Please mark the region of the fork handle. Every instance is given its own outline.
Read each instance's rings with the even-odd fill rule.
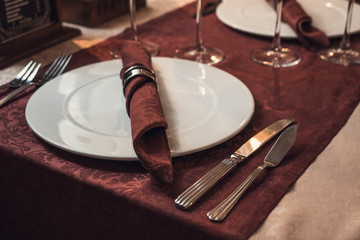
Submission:
[[[11,85],[8,83],[6,83],[0,86],[0,90],[6,88],[7,88]]]
[[[31,82],[30,82],[28,83],[27,83],[18,88],[0,100],[0,107],[1,107],[16,96],[22,92],[29,87],[35,84]]]
[[[223,220],[233,208],[241,197],[246,191],[253,182],[266,167],[265,163],[264,165],[261,165],[255,169],[241,185],[223,201],[213,209],[207,213],[208,218],[212,221],[214,221],[219,222]]]
[[[196,202],[218,182],[232,170],[237,166],[238,163],[239,162],[231,158],[225,159],[209,172],[197,181],[175,199],[175,203],[177,207],[184,210],[188,209]]]

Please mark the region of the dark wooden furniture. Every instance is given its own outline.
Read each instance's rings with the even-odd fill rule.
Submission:
[[[119,16],[129,13],[129,0],[71,0],[61,0],[61,9],[63,16],[64,21],[68,22],[82,25],[90,27],[94,27],[100,24]],[[136,0],[136,7],[139,8],[146,6],[146,0]]]
[[[0,0],[0,10],[1,14],[0,25],[0,68],[3,68],[19,60],[43,49],[80,34],[79,30],[62,26],[62,17],[60,13],[60,4],[59,0],[38,0],[30,2],[31,1],[10,1]]]

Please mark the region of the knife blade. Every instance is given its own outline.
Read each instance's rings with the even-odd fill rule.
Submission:
[[[280,132],[295,121],[291,118],[287,118],[278,121],[270,125],[261,131],[251,138],[245,143],[228,158],[225,159],[209,172],[197,181],[187,189],[175,199],[175,203],[177,207],[183,210],[187,210],[192,206],[206,193],[217,183],[221,180],[233,170],[236,166],[254,153],[262,146]]]
[[[298,127],[298,124],[293,124],[285,129],[278,138],[264,159],[264,163],[257,167],[243,183],[232,193],[229,196],[213,209],[207,213],[208,218],[212,221],[220,222],[226,217],[249,187],[264,169],[268,167],[276,167],[280,163],[291,147],[295,141]]]

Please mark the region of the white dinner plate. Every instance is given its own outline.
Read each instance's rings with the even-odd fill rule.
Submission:
[[[125,107],[125,101],[122,91],[122,85],[119,75],[122,65],[121,60],[112,60],[85,66],[66,73],[45,84],[32,95],[26,107],[26,118],[30,127],[40,138],[57,147],[78,154],[97,158],[113,160],[137,160],[132,144],[130,122]],[[230,138],[242,130],[249,123],[254,111],[254,99],[247,87],[238,79],[228,73],[214,67],[190,61],[160,57],[155,57],[152,63],[158,77],[159,92],[165,115],[169,127],[167,131],[172,156],[180,156],[209,148]]]
[[[274,37],[276,14],[273,8],[264,0],[225,0],[216,8],[216,15],[223,23],[235,29],[261,36]],[[313,22],[313,26],[317,27],[326,33],[328,37],[336,37],[341,36],[344,32],[348,1],[342,0],[297,0],[308,15],[311,16]],[[351,33],[360,31],[360,4],[354,4],[351,28]],[[281,37],[288,38],[296,38],[295,32],[286,24],[282,22],[281,29]]]

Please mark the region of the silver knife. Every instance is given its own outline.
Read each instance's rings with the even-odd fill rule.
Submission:
[[[272,147],[264,159],[264,163],[257,167],[245,181],[231,194],[222,202],[212,210],[207,213],[208,218],[213,221],[217,221],[218,222],[223,220],[233,208],[241,197],[249,187],[252,183],[263,170],[268,167],[276,167],[280,163],[295,141],[297,132],[298,124],[293,124],[284,130]]]
[[[218,182],[222,179],[236,167],[238,163],[240,163],[259,149],[263,145],[271,139],[289,125],[294,122],[294,119],[288,118],[277,121],[270,125],[254,136],[245,143],[236,151],[232,154],[230,158],[226,158],[221,162],[213,169],[201,178],[181,194],[175,199],[175,203],[178,208],[185,210],[190,208],[195,203]]]

